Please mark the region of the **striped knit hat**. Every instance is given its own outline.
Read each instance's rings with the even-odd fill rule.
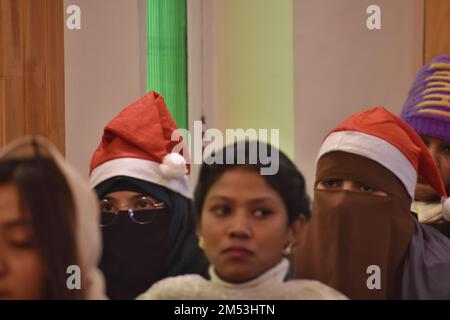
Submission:
[[[447,141],[450,141],[450,57],[446,56],[438,56],[420,70],[413,84],[402,110],[401,117],[420,134]]]

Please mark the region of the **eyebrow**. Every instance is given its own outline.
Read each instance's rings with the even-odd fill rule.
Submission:
[[[129,199],[134,199],[132,200],[138,199],[142,197],[146,197],[151,198],[156,201],[159,202],[163,202],[155,197],[147,194],[138,194],[133,196]],[[105,196],[101,199],[104,200],[106,200],[114,202],[119,202],[115,198],[107,196]]]
[[[259,197],[261,198],[257,198],[249,200],[250,203],[270,202],[274,202],[274,201],[271,197]],[[207,200],[223,200],[233,202],[235,201],[231,198],[225,196],[217,195],[216,196],[212,196]]]
[[[234,201],[230,198],[225,196],[219,195],[215,195],[210,197],[206,200],[219,200]]]
[[[133,198],[131,199],[137,199],[142,197],[146,197],[154,199],[156,201],[160,201],[153,196],[146,194],[139,194],[131,197]]]

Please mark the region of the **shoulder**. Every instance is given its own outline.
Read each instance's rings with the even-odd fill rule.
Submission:
[[[421,266],[427,270],[428,277],[432,276],[436,276],[436,270],[447,270],[450,266],[450,239],[448,238],[437,229],[429,225],[417,223],[417,226],[411,240],[408,252],[406,256],[404,270],[410,270],[415,273],[418,267]]]
[[[439,252],[446,253],[450,253],[450,239],[439,230],[435,225],[431,225],[423,224],[416,222],[417,227],[413,235],[411,243],[415,250],[420,246],[425,246],[428,252],[430,250],[437,253]],[[442,256],[446,257],[446,261],[450,256],[450,254],[444,255]],[[448,222],[443,222],[444,225],[448,224]],[[448,228],[450,229],[450,223]]]
[[[156,283],[148,290],[136,298],[138,300],[161,300],[184,299],[193,299],[196,292],[201,288],[208,285],[208,281],[199,275],[183,275],[181,276],[171,277],[162,280]]]
[[[299,297],[294,299],[301,299],[326,300],[347,300],[348,298],[344,295],[338,291],[318,281],[314,280],[305,280],[292,280],[285,283],[289,288],[293,292]]]

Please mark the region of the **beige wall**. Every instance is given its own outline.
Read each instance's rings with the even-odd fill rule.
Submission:
[[[73,3],[81,7],[81,30],[65,30],[65,78],[66,128],[66,152],[68,160],[81,172],[87,176],[91,156],[99,142],[104,126],[125,106],[136,100],[146,92],[146,0],[64,0],[65,8]]]
[[[292,14],[293,0],[210,0],[212,22],[210,26],[212,30],[212,49],[213,63],[211,67],[213,71],[211,79],[215,112],[215,119],[210,119],[215,126],[223,131],[229,128],[258,129],[279,129],[279,147],[293,158],[293,140],[294,136],[293,123],[293,27]]]
[[[206,118],[206,128],[219,128],[223,134],[226,129],[279,129],[280,140],[279,144],[282,150],[292,157],[294,153],[293,104],[293,17],[292,12],[293,0],[188,0],[189,105],[190,125],[202,115]],[[194,187],[198,166],[193,165],[191,182]]]
[[[325,134],[351,113],[366,107],[382,104],[398,113],[412,80],[421,63],[422,57],[423,15],[423,0],[370,1],[360,0],[293,0],[294,90],[294,138],[295,161],[304,174],[312,191],[316,155]],[[82,12],[82,30],[65,32],[66,104],[66,133],[67,155],[70,162],[87,175],[90,158],[99,141],[104,126],[121,108],[139,98],[146,90],[146,25],[145,0],[65,0],[65,5],[79,4]],[[203,110],[212,126],[220,124],[221,120],[215,118],[227,111],[225,100],[219,99],[220,95],[213,79],[223,82],[226,78],[220,78],[221,65],[217,65],[216,45],[230,40],[230,34],[213,31],[211,27],[220,22],[225,24],[227,20],[214,18],[221,0],[210,1],[188,0],[188,17],[194,17],[195,21],[188,19],[190,64],[189,87],[190,120],[198,119]],[[372,31],[366,29],[366,9],[369,4],[379,4],[382,11],[382,30]],[[227,127],[233,127],[233,116],[228,114]],[[192,34],[193,30],[201,34]]]
[[[411,83],[422,61],[423,15],[423,0],[365,1],[361,0],[294,0],[294,66],[295,70],[294,89],[295,123],[295,161],[306,177],[311,192],[314,179],[316,157],[322,140],[326,133],[352,113],[367,108],[378,105],[384,105],[394,112],[399,112]],[[381,9],[382,29],[373,31],[366,28],[366,8],[371,4],[379,5]]]

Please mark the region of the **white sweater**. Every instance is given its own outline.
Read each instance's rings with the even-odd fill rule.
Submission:
[[[223,281],[215,272],[212,265],[209,270],[211,280],[207,280],[198,275],[187,275],[168,278],[160,281],[153,285],[149,290],[138,297],[137,300],[319,300],[323,299],[330,300],[336,300],[347,299],[344,295],[333,289],[317,281],[309,280],[298,280],[284,281],[289,268],[289,263],[287,259],[283,258],[278,264],[253,280],[243,283],[236,284]]]

